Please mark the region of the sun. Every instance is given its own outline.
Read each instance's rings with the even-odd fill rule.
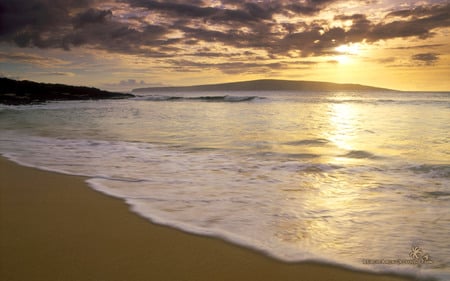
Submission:
[[[335,48],[335,50],[339,55],[336,56],[335,59],[338,63],[343,64],[347,64],[351,62],[352,61],[352,57],[357,55],[360,54],[360,45],[357,43],[351,43],[347,44],[341,45]]]
[[[347,64],[351,62],[351,58],[349,56],[345,55],[341,55],[334,57],[335,61],[336,61],[340,64]]]
[[[356,55],[360,54],[360,44],[356,43],[351,43],[347,44],[341,45],[335,48],[335,52],[336,51],[339,53],[350,55]]]

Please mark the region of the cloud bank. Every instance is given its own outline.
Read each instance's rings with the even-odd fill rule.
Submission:
[[[287,56],[293,52],[303,57],[316,56],[332,53],[335,46],[352,42],[374,42],[391,39],[413,37],[421,39],[433,37],[436,29],[450,27],[450,3],[432,4],[418,6],[389,12],[379,19],[370,19],[368,15],[362,13],[352,14],[336,14],[332,19],[320,16],[339,0],[275,1],[240,1],[232,0],[212,1],[202,0],[180,1],[133,0],[111,1],[89,0],[0,0],[0,42],[8,42],[20,47],[59,48],[67,50],[81,46],[87,46],[113,52],[128,54],[137,54],[150,57],[172,57],[189,48],[201,46],[205,44],[242,50],[241,55],[250,50],[262,51],[269,56]],[[365,5],[365,1],[360,1],[360,5]],[[214,51],[204,51],[205,55]],[[222,52],[214,55],[227,55]]]

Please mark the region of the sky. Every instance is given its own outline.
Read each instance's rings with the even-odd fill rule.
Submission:
[[[0,76],[22,80],[92,86],[110,90],[128,91],[134,88],[158,86],[208,84],[259,79],[279,79],[323,81],[341,83],[353,83],[402,90],[429,91],[450,91],[450,0],[415,1],[401,0],[278,0],[166,0],[0,0]]]

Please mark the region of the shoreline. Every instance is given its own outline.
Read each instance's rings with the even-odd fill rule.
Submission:
[[[121,200],[101,193],[89,187],[85,177],[67,175],[21,166],[0,156],[0,279],[9,281],[58,280],[82,281],[87,280],[105,281],[124,280],[130,281],[159,280],[319,280],[349,280],[386,281],[415,280],[404,276],[370,273],[347,269],[337,266],[311,262],[287,263],[279,261],[255,251],[215,238],[186,233],[169,227],[155,224],[130,211],[127,204]]]

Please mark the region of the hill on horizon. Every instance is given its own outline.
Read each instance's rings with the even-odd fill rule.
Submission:
[[[133,89],[132,93],[153,92],[178,92],[201,91],[395,91],[395,90],[383,88],[368,86],[357,84],[343,84],[327,82],[307,81],[288,80],[268,79],[259,79],[261,80],[256,80],[237,82],[213,84],[186,86],[151,87]]]

